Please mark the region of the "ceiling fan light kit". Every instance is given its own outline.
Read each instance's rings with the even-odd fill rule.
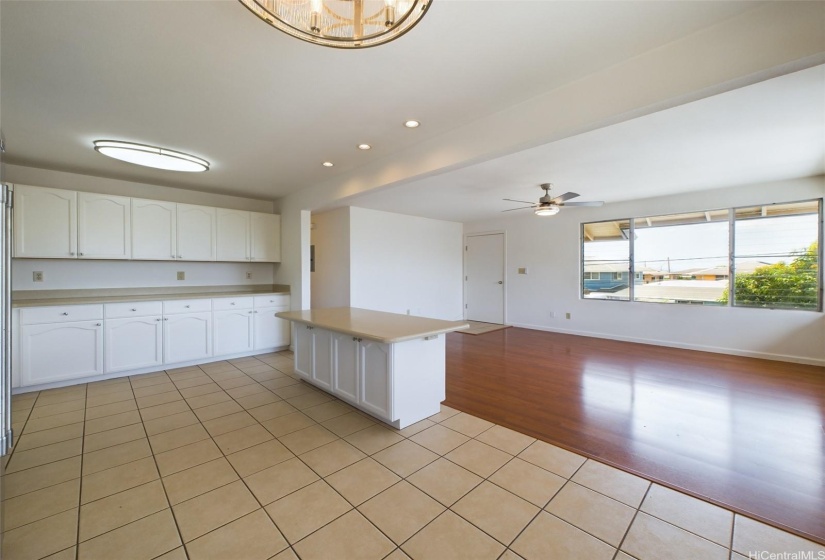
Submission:
[[[549,192],[553,185],[550,183],[544,183],[539,186],[544,190],[545,194],[539,199],[538,203],[531,203],[527,201],[511,199],[502,199],[511,202],[518,202],[531,205],[530,206],[515,208],[502,211],[505,212],[526,209],[534,209],[534,213],[539,216],[550,216],[558,214],[562,206],[585,206],[596,207],[604,205],[604,201],[572,202],[565,201],[581,196],[579,194],[571,192],[565,193],[556,197],[551,197]]]
[[[365,48],[379,45],[392,41],[407,32],[419,22],[429,7],[431,0],[238,0],[258,17],[274,27],[296,38],[312,43],[329,47],[349,49]]]

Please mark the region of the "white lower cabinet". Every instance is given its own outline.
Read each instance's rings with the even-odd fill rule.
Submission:
[[[212,312],[199,312],[184,314],[163,316],[163,360],[165,364],[197,360],[212,357]]]
[[[214,312],[214,355],[226,355],[249,351],[253,349],[253,309],[240,309]]]
[[[275,313],[289,310],[289,305],[276,307],[267,307],[254,310],[253,319],[254,324],[253,326],[254,338],[253,349],[256,350],[275,347],[289,346],[290,341],[290,325],[288,321],[275,317]]]
[[[88,320],[84,321],[23,325],[20,330],[20,377],[22,386],[42,384],[101,374],[104,372],[103,355],[103,331],[102,320]]]
[[[104,341],[105,351],[105,373],[131,370],[163,365],[163,323],[161,315],[156,316],[134,317],[106,320]]]
[[[354,404],[358,403],[359,388],[358,379],[358,363],[359,345],[357,339],[347,334],[333,333],[334,370],[333,375],[333,393]]]
[[[358,365],[360,386],[359,395],[359,404],[366,409],[379,417],[392,418],[391,396],[392,392],[390,371],[391,367],[391,352],[390,345],[376,342],[359,340],[358,355]]]
[[[311,379],[317,385],[328,391],[332,389],[333,364],[334,362],[332,340],[333,333],[323,329],[314,329],[314,361]]]
[[[274,313],[289,310],[289,294],[269,294],[265,295],[176,300],[123,302],[116,303],[26,307],[14,309],[14,337],[13,376],[15,389],[55,383],[66,384],[71,381],[108,374],[141,373],[177,364],[183,365],[251,354],[258,350],[269,351],[286,347],[290,344],[289,322],[276,317]],[[327,372],[313,381],[326,388],[330,386],[332,366],[329,357],[322,369]]]
[[[307,379],[311,378],[313,369],[314,359],[314,338],[313,327],[294,323],[293,336],[294,367],[295,373]]]

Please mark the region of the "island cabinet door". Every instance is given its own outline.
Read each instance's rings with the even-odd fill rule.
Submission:
[[[317,328],[313,330],[314,334],[314,365],[312,379],[315,384],[328,391],[332,391],[333,361],[333,348],[332,341],[333,333],[329,331]]]
[[[362,407],[380,417],[392,422],[392,406],[391,349],[390,345],[371,341],[364,341],[359,343],[360,387],[359,403]]]
[[[293,324],[294,364],[295,373],[303,377],[308,379],[312,377],[314,360],[314,338],[313,327],[295,322]]]
[[[332,390],[337,396],[354,404],[358,404],[359,368],[359,341],[350,335],[339,333],[333,333],[333,386]]]

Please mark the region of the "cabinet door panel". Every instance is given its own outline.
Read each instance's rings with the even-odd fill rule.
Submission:
[[[177,243],[178,249],[177,258],[182,260],[195,261],[216,261],[216,209],[212,207],[199,206],[183,204],[177,204]]]
[[[360,359],[361,387],[359,403],[381,417],[391,420],[391,389],[390,368],[390,345],[373,342],[361,342],[360,347]]]
[[[333,393],[353,403],[358,403],[358,342],[350,335],[333,333],[334,355]]]
[[[103,330],[101,321],[83,321],[66,323],[29,325],[21,327],[20,355],[21,384],[25,386],[66,380],[103,374]]]
[[[217,356],[250,351],[253,345],[252,332],[253,314],[251,310],[223,311],[214,312],[214,355]]]
[[[276,313],[289,310],[289,306],[263,308],[254,310],[254,350],[277,347],[288,346],[290,342],[290,322],[274,316]]]
[[[14,189],[14,240],[16,257],[52,258],[76,258],[76,246],[77,234],[76,209],[77,193],[73,191],[16,185]]]
[[[305,325],[297,323],[293,323],[293,335],[295,362],[294,368],[296,373],[306,378],[311,378],[313,369],[314,353],[314,336],[311,328]]]
[[[251,215],[251,256],[253,261],[268,262],[280,262],[281,258],[280,251],[280,215],[252,212]]]
[[[217,209],[217,261],[250,261],[250,212],[226,209]]]
[[[131,199],[127,197],[114,196],[80,192],[77,196],[77,233],[78,239],[77,243],[78,257],[94,259],[131,259]]]
[[[176,203],[141,199],[132,199],[132,258],[139,260],[175,260],[177,253],[177,216]]]
[[[314,346],[315,351],[314,356],[315,360],[313,374],[312,378],[315,383],[327,390],[332,390],[333,361],[332,332],[316,328],[314,331],[315,335]]]
[[[105,329],[105,369],[106,373],[162,365],[162,326],[161,315],[144,317],[115,319],[107,319]]]
[[[164,337],[163,346],[164,364],[175,363],[210,357],[212,353],[212,312],[207,312],[165,316],[163,322]]]

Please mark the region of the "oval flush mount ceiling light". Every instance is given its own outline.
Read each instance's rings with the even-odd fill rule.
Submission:
[[[405,121],[404,126],[408,128],[416,128],[420,126],[420,122],[416,120],[407,120],[409,121]]]
[[[274,27],[298,39],[328,47],[343,48],[366,48],[386,43],[400,37],[420,21],[429,7],[431,0],[238,0],[258,17]]]
[[[192,172],[201,172],[209,170],[210,163],[201,158],[180,152],[163,148],[136,143],[110,140],[97,140],[93,142],[95,150],[102,154],[116,159],[135,164],[165,170]]]

